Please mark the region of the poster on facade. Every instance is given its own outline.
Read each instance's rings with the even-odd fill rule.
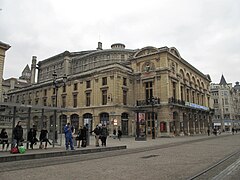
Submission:
[[[139,112],[137,113],[136,124],[136,136],[137,134],[136,140],[146,140],[146,124],[145,113],[141,113]]]

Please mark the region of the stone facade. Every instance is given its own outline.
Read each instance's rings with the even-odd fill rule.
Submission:
[[[10,47],[11,46],[0,41],[0,100],[2,103],[3,99],[2,85],[3,75],[4,64],[5,58],[5,54],[6,52]]]
[[[240,125],[240,100],[240,91],[239,84],[237,81],[235,86],[233,87],[232,83],[227,83],[224,76],[222,75],[220,82],[221,83],[212,83],[210,88],[212,101],[213,101],[214,114],[213,119],[213,125],[217,128],[221,129],[222,130],[231,131],[231,128],[235,126],[237,129]]]
[[[62,125],[69,121],[75,126],[76,130],[81,126],[88,123],[91,129],[100,123],[107,124],[111,134],[114,129],[122,129],[124,135],[135,136],[143,126],[138,123],[138,117],[143,114],[145,119],[143,132],[144,130],[149,137],[155,137],[181,135],[188,135],[198,133],[206,133],[211,123],[209,86],[211,81],[209,76],[202,73],[182,58],[176,48],[172,48],[164,47],[160,48],[150,47],[145,47],[141,49],[126,49],[124,44],[117,43],[112,45],[110,49],[102,49],[102,45],[100,42],[96,50],[73,52],[66,51],[60,54],[38,62],[36,70],[38,68],[37,82],[28,87],[9,93],[9,99],[15,103],[19,103],[46,106],[56,106],[56,101],[58,107],[74,108],[75,112],[64,112],[58,115],[57,128],[60,133]],[[51,130],[53,122],[53,116],[51,111],[43,118],[38,115],[32,115],[33,119],[32,124],[39,124],[40,121]],[[56,84],[53,86],[53,73],[57,73]],[[63,76],[67,76],[67,82],[63,83]]]

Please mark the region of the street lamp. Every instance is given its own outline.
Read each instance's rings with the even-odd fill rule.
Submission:
[[[58,89],[61,85],[60,82],[57,81],[57,74],[55,70],[52,75],[53,77],[53,83],[55,90],[55,104],[54,104],[57,109],[57,104]],[[57,114],[57,110],[56,108],[54,111],[54,116],[53,131],[53,148],[55,145],[56,142],[57,144],[57,135],[56,126]],[[62,78],[63,86],[65,86],[67,79],[67,77],[65,73],[64,76]]]
[[[151,122],[152,126],[152,139],[155,139],[155,126],[154,111],[154,105],[156,104],[156,100],[159,101],[158,98],[156,98],[152,96],[152,97],[148,99],[149,105],[150,103],[152,107],[151,116],[152,124]]]

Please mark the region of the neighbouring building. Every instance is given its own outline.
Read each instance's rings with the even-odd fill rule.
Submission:
[[[8,92],[8,100],[14,103],[45,106],[50,107],[74,108],[75,112],[65,112],[57,114],[57,127],[58,133],[61,133],[61,127],[65,125],[67,121],[71,122],[77,130],[81,126],[89,124],[91,131],[98,123],[107,124],[111,135],[114,129],[121,129],[124,135],[133,136],[143,133],[150,137],[156,137],[205,133],[212,123],[210,107],[210,76],[204,74],[182,58],[176,48],[163,47],[157,48],[149,46],[139,49],[126,49],[124,44],[118,43],[112,45],[110,49],[103,49],[100,41],[96,50],[73,52],[66,51],[37,63],[37,57],[33,57],[30,75],[31,86],[18,89]],[[41,117],[41,113],[32,114],[32,123],[39,127],[46,126],[52,132],[54,117],[53,112],[50,111],[45,113],[44,117]],[[63,77],[67,77],[67,81],[63,82]]]
[[[225,79],[224,75],[222,75],[220,81],[220,83],[212,83],[210,88],[212,101],[213,101],[214,114],[213,119],[213,126],[219,129],[227,131],[230,131],[232,127],[240,125],[240,87],[239,82],[236,82],[236,85],[233,87],[232,83],[227,83],[226,79]]]
[[[3,74],[4,66],[5,56],[6,52],[11,46],[0,41],[0,100],[2,103],[3,99],[2,84],[3,78]]]

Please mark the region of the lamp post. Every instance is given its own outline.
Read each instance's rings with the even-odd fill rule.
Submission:
[[[152,97],[148,99],[149,105],[150,103],[152,107],[151,116],[152,124],[151,122],[152,126],[152,139],[155,139],[155,125],[154,112],[154,108],[156,97],[155,99],[152,95]]]
[[[57,101],[58,93],[58,88],[61,86],[60,82],[57,81],[57,74],[55,70],[52,75],[53,77],[53,83],[55,90],[55,102],[54,104],[57,109]],[[53,131],[53,148],[55,145],[56,142],[57,144],[57,133],[56,128],[57,114],[57,110],[56,108],[54,111],[54,116]],[[64,76],[62,78],[63,86],[65,86],[67,79],[67,77],[65,73]]]

